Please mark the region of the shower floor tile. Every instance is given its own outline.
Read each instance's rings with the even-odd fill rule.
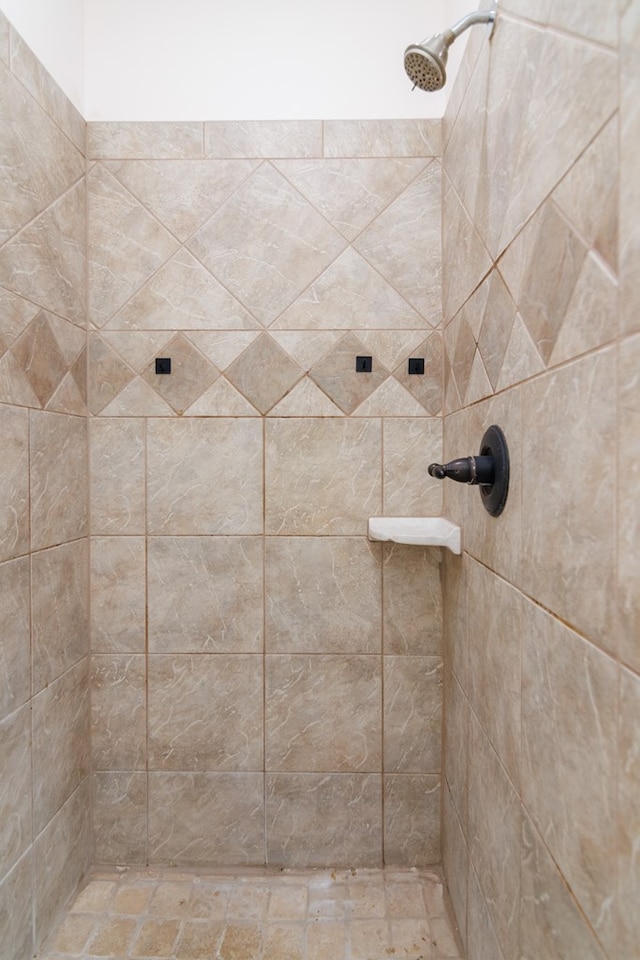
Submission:
[[[460,960],[455,933],[446,908],[440,875],[430,872],[391,870],[304,871],[225,873],[187,873],[166,869],[128,869],[94,871],[58,928],[39,954],[39,960],[401,960]]]

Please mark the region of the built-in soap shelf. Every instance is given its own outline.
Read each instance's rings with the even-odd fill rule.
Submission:
[[[373,517],[368,520],[368,539],[374,541],[388,541],[402,544],[439,546],[448,548],[455,554],[461,554],[461,528],[449,520],[443,517]]]

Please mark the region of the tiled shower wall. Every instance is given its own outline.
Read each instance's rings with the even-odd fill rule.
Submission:
[[[439,552],[367,542],[368,516],[440,512],[441,485],[425,483],[427,464],[441,454],[441,180],[439,122],[88,124],[88,241],[90,338],[93,793],[97,862],[280,865],[423,865],[439,861],[442,651]],[[408,375],[408,357],[425,359],[425,375]],[[356,356],[372,356],[372,372],[356,373]],[[171,374],[156,374],[155,358],[171,358]]]
[[[0,14],[0,353],[0,795],[0,954],[9,960],[29,958],[76,888],[90,861],[90,748],[88,601],[88,510],[84,221],[85,217],[84,123]]]
[[[473,491],[448,485],[444,512],[463,525],[465,555],[447,559],[445,599],[445,719],[444,861],[451,893],[470,959],[633,960],[640,944],[640,877],[637,852],[640,833],[640,611],[637,588],[640,565],[637,485],[640,472],[640,335],[639,304],[640,2],[567,5],[539,0],[503,0],[492,40],[474,33],[445,119],[443,221],[446,458],[476,452],[484,429],[494,421],[504,427],[512,456],[512,485],[504,515],[491,519]]]

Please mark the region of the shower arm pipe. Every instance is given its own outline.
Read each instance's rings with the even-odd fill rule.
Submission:
[[[452,33],[452,41],[460,36],[463,32],[473,25],[477,24],[494,23],[496,15],[495,9],[490,10],[482,10],[471,13],[465,16],[455,23],[449,30],[445,31],[445,34]]]

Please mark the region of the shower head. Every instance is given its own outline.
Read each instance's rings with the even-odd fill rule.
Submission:
[[[436,91],[442,88],[446,81],[446,66],[449,48],[456,38],[469,27],[477,23],[494,23],[495,17],[495,3],[492,10],[479,11],[468,15],[460,20],[451,28],[424,40],[420,44],[407,46],[404,56],[405,71],[415,86],[426,91]]]

